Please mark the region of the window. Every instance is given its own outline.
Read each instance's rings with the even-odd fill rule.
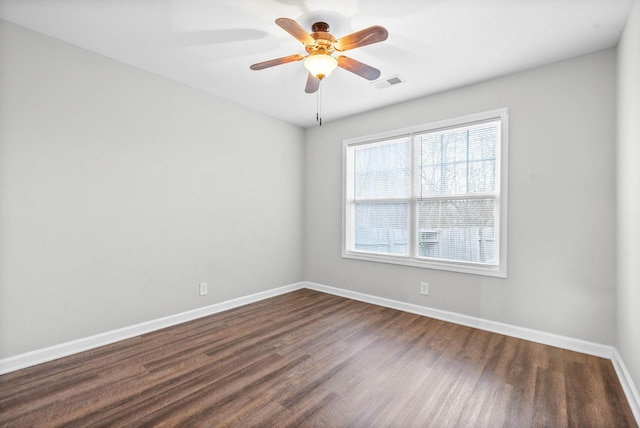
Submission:
[[[344,190],[343,257],[495,276],[506,277],[507,139],[507,108],[371,136],[344,140]]]

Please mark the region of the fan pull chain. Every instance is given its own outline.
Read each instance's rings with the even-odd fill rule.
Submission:
[[[319,87],[317,93],[317,106],[316,121],[319,122],[319,126],[322,126],[322,93],[321,95],[322,89],[322,81],[320,81]]]

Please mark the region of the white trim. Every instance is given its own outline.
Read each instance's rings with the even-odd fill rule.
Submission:
[[[614,347],[516,326],[394,300],[310,282],[300,282],[293,284],[265,291],[150,321],[33,351],[0,360],[0,375],[53,360],[182,323],[304,288],[420,315],[552,346],[609,359],[612,363],[636,420],[640,423],[640,395],[619,353]]]
[[[467,326],[531,341],[604,358],[611,359],[613,347],[609,346],[535,330],[502,323],[442,310],[417,305],[347,290],[310,282],[305,282],[305,288],[377,305]]]
[[[311,282],[304,282],[304,288],[314,290],[363,302],[437,319],[480,329],[556,347],[611,360],[612,364],[637,423],[640,425],[640,395],[618,351],[615,347],[531,329],[469,316],[399,301],[315,283]]]
[[[622,387],[628,401],[637,423],[640,425],[640,394],[635,386],[630,374],[627,369],[620,354],[619,353],[616,348],[613,348],[613,354],[611,360]]]
[[[428,259],[418,259],[405,256],[398,256],[382,254],[351,251],[343,249],[342,258],[381,263],[385,263],[422,268],[442,270],[470,274],[506,278],[506,270],[498,266],[485,266],[477,264],[459,262],[439,261]],[[500,266],[507,268],[504,264]]]
[[[343,140],[342,173],[342,257],[348,259],[385,263],[503,278],[507,278],[507,247],[508,183],[509,109],[505,107],[464,116]],[[417,257],[415,242],[415,213],[417,197],[414,191],[416,178],[415,163],[415,135],[444,131],[448,129],[471,127],[498,120],[500,133],[496,169],[497,190],[489,195],[497,202],[496,223],[496,254],[500,263],[496,265],[487,265],[460,261],[438,260]],[[367,199],[362,200],[388,201],[395,200],[406,203],[409,207],[407,231],[412,233],[408,233],[408,252],[404,255],[373,253],[354,249],[353,212],[354,196],[352,171],[354,158],[354,150],[359,146],[386,143],[408,139],[411,149],[412,166],[411,175],[411,194],[401,198]],[[454,198],[454,194],[447,197],[427,197],[426,201]],[[472,199],[467,195],[455,195],[455,199]],[[474,194],[473,199],[483,196]]]
[[[599,357],[610,359],[619,380],[637,423],[640,425],[640,395],[619,353],[615,347],[540,331],[469,316],[457,313],[440,310],[347,290],[310,282],[304,282],[304,288],[310,289],[347,298],[420,315],[501,334]]]
[[[0,360],[0,375],[60,358],[106,345],[179,324],[269,298],[304,288],[304,283],[293,284],[218,303],[208,306],[145,322],[83,338],[41,349],[21,354]]]
[[[397,139],[417,133],[425,133],[449,129],[457,127],[463,124],[473,125],[475,123],[483,123],[488,122],[494,119],[502,118],[504,114],[508,115],[508,108],[504,107],[482,112],[475,113],[463,116],[436,121],[377,133],[345,139],[344,143],[350,145],[365,143],[387,139]]]

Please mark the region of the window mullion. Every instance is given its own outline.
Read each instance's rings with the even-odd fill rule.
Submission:
[[[444,137],[441,133],[439,137],[440,167],[440,193],[443,194],[445,193],[445,158]]]
[[[418,218],[417,212],[419,195],[417,193],[420,188],[420,176],[419,159],[422,158],[417,156],[416,141],[416,137],[413,133],[409,136],[410,142],[410,194],[410,200],[408,226],[408,242],[407,242],[409,249],[408,254],[410,258],[415,258],[417,254],[417,238]]]
[[[466,133],[465,143],[466,145],[466,151],[465,168],[466,166],[465,175],[466,173],[465,180],[465,186],[466,186],[465,190],[467,193],[470,191],[469,187],[470,165],[470,160],[469,162],[470,154],[470,144],[469,140],[470,136],[470,132],[467,128]]]

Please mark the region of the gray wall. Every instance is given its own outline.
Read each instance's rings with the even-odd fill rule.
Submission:
[[[167,80],[5,22],[0,24],[0,358],[6,357],[300,281],[302,277],[302,192],[303,130]],[[198,282],[209,281],[209,296],[198,297]]]
[[[18,27],[0,21],[0,358],[6,357],[303,280],[612,345],[616,335],[615,144],[616,53],[612,49],[436,95],[304,131],[161,78]],[[510,107],[509,278],[494,278],[341,259],[342,139],[501,107]],[[633,306],[637,301],[638,273],[631,263],[620,263],[618,274],[626,269],[633,274],[619,289],[621,313],[617,343],[627,363],[639,360]],[[621,62],[637,68],[637,49],[629,47]],[[637,131],[631,130],[622,149],[637,150]],[[197,296],[197,283],[207,280],[211,289],[208,297]],[[638,204],[628,206],[625,227],[632,227]],[[430,282],[430,296],[418,295],[418,282]],[[628,115],[637,117],[637,97],[629,102]],[[638,162],[637,151],[627,167],[629,178]],[[638,192],[632,183],[625,191],[628,197]],[[638,89],[627,77],[627,87]],[[638,384],[638,367],[632,366]]]
[[[600,343],[613,345],[615,338],[615,122],[616,54],[614,48],[604,51],[405,103],[306,130],[305,170],[306,192],[305,279],[317,283]],[[501,107],[510,108],[509,176],[508,278],[504,279],[351,260],[341,258],[342,139],[495,109]],[[419,295],[419,281],[429,282],[429,296]]]
[[[618,282],[617,295],[618,333],[616,346],[625,362],[636,386],[640,388],[640,77],[640,1],[636,0],[630,15],[619,46],[618,57],[618,195],[617,200],[618,216],[617,220],[618,232]]]

